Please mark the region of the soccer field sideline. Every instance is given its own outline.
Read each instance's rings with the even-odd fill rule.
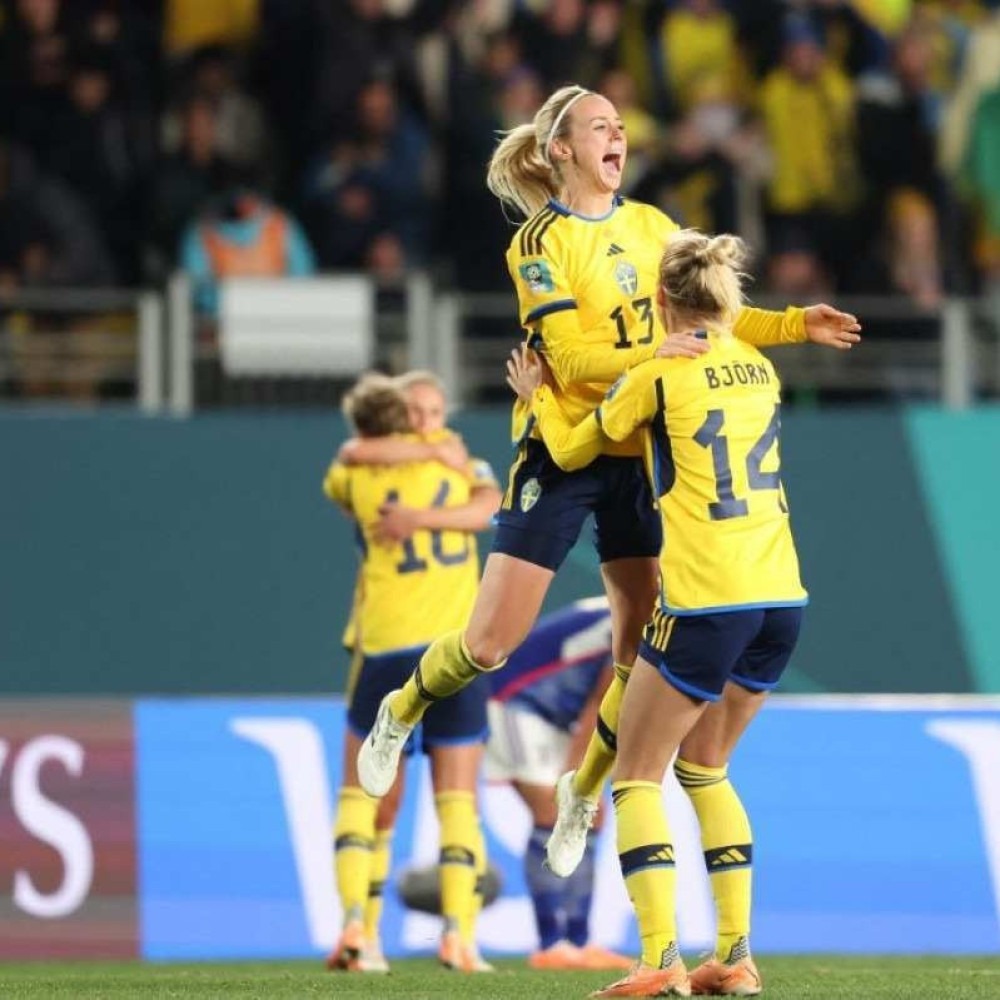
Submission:
[[[16,963],[0,965],[0,996],[7,1000],[24,1000],[174,997],[257,997],[278,1000],[309,996],[335,996],[340,1000],[383,997],[410,1000],[522,998],[560,1000],[583,997],[614,979],[614,973],[586,972],[540,972],[529,969],[521,960],[500,959],[496,974],[464,976],[443,971],[433,959],[409,959],[393,963],[393,972],[386,977],[327,973],[319,962],[145,964],[141,963]],[[1000,956],[866,957],[822,956],[764,956],[757,960],[765,980],[764,996],[773,1000],[798,1000],[802,998],[907,998],[916,996],[957,1000],[1000,996]]]

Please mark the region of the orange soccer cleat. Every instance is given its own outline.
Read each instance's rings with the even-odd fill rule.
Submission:
[[[439,948],[438,957],[440,962],[445,968],[455,971],[470,972],[467,954],[457,930],[446,930],[442,936]]]
[[[698,966],[690,975],[692,992],[697,995],[746,996],[756,996],[762,992],[762,980],[752,959],[748,955],[733,964],[724,963],[712,958]]]
[[[635,965],[630,973],[622,979],[600,990],[589,995],[596,998],[611,997],[644,997],[677,996],[686,997],[691,995],[691,989],[687,972],[683,962],[678,959],[665,968],[656,969],[640,964]]]
[[[546,948],[538,951],[529,956],[528,964],[531,968],[546,970],[578,970],[585,967],[582,963],[582,950],[566,940],[561,940]]]
[[[350,971],[361,971],[359,963],[365,948],[364,926],[361,920],[350,919],[346,922],[341,936],[336,946],[326,960],[326,967],[331,970]]]
[[[634,964],[633,960],[626,956],[594,943],[589,943],[579,950],[580,968],[595,970],[630,970]]]

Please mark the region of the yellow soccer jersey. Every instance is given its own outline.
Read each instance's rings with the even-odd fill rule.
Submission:
[[[434,461],[390,466],[347,466],[335,462],[326,473],[323,492],[349,512],[357,522],[362,559],[359,575],[360,600],[355,607],[355,622],[360,650],[369,655],[426,645],[444,632],[465,627],[478,587],[479,563],[474,535],[455,531],[419,531],[403,543],[380,545],[370,536],[381,505],[391,499],[411,507],[456,506],[468,502],[473,480]],[[485,463],[475,463],[480,481],[496,484]]]
[[[597,407],[609,387],[625,370],[652,357],[665,334],[657,316],[655,304],[659,262],[668,239],[679,227],[662,212],[649,205],[617,198],[609,214],[599,218],[580,216],[553,200],[519,228],[507,252],[507,265],[518,294],[520,321],[528,333],[528,344],[545,354],[556,381],[558,399],[570,421],[576,424]],[[760,347],[805,340],[802,309],[783,313],[744,308],[734,328],[735,335]],[[518,401],[514,407],[512,431],[515,443],[532,432],[529,408]],[[639,438],[604,442],[603,453],[617,455],[639,455]]]
[[[359,571],[356,581],[350,614],[345,626],[341,642],[346,649],[353,650],[357,641],[357,618],[364,596],[364,577],[362,567]],[[487,487],[500,489],[495,474],[489,463],[481,459],[470,457],[466,470],[466,475],[469,482],[470,491]],[[437,441],[454,436],[454,432],[447,428],[422,435],[423,440]]]
[[[793,606],[808,603],[802,584],[780,474],[778,439],[780,423],[780,383],[771,362],[752,347],[730,336],[709,334],[713,349],[698,359],[658,359],[637,366],[617,381],[595,413],[572,429],[549,390],[539,389],[533,404],[543,436],[556,461],[570,468],[584,464],[596,455],[600,435],[621,441],[643,426],[646,466],[663,521],[664,541],[660,561],[663,610],[675,615],[763,606]]]
[[[617,200],[610,213],[602,218],[581,217],[553,200],[517,231],[507,252],[508,268],[517,290],[521,323],[529,332],[529,343],[544,353],[558,385],[560,401],[574,424],[596,408],[608,387],[628,367],[651,357],[663,334],[655,312],[655,296],[659,261],[668,236],[679,227],[660,211],[643,203]],[[527,408],[516,403],[514,417],[514,438],[519,441],[527,429]],[[638,439],[622,443],[607,443],[606,453],[639,455]]]

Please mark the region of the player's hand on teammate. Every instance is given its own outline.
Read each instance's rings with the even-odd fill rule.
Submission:
[[[805,326],[808,340],[814,343],[840,350],[848,350],[861,340],[860,334],[861,326],[857,318],[851,314],[842,312],[827,304],[816,304],[805,309]]]
[[[452,433],[447,437],[433,444],[435,459],[442,464],[456,471],[464,473],[468,470],[469,458],[468,452],[461,437]]]
[[[507,375],[506,382],[523,402],[529,402],[535,390],[544,384],[551,384],[551,376],[543,358],[525,345],[512,351],[510,360],[506,363]]]
[[[386,502],[379,507],[379,520],[375,523],[372,533],[374,540],[379,544],[390,545],[410,538],[420,527],[420,511],[400,504],[396,502]]]
[[[692,332],[669,333],[655,352],[655,356],[661,358],[671,358],[678,357],[695,358],[705,353],[711,348],[707,339],[698,337]]]

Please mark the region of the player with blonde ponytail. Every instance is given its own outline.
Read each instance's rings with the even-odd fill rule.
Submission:
[[[746,248],[740,238],[681,231],[670,239],[660,259],[656,306],[664,327],[701,337],[709,350],[695,358],[653,359],[633,367],[610,388],[597,410],[576,423],[569,420],[554,391],[543,383],[544,365],[529,349],[513,353],[508,380],[530,411],[554,461],[569,474],[591,465],[611,443],[641,437],[648,480],[662,520],[664,543],[658,560],[663,590],[643,633],[638,658],[621,703],[612,786],[620,866],[640,927],[642,959],[625,978],[593,995],[603,997],[707,994],[751,996],[761,992],[761,980],[749,949],[753,841],[746,811],[726,772],[735,745],[780,678],[795,646],[807,595],[801,583],[780,468],[780,384],[770,360],[732,334],[743,307],[742,282]],[[661,794],[665,770],[676,753],[674,771],[698,818],[718,918],[715,955],[688,975],[676,943],[674,849]]]
[[[552,580],[591,514],[612,621],[615,677],[602,702],[598,727],[579,769],[562,776],[558,786],[558,819],[548,843],[548,864],[557,875],[568,876],[585,856],[588,830],[613,761],[620,703],[642,632],[659,592],[660,521],[642,469],[640,435],[603,443],[601,455],[585,469],[569,472],[559,468],[538,432],[528,406],[516,401],[513,416],[515,455],[479,595],[467,628],[442,637],[426,651],[417,670],[403,688],[387,696],[358,757],[359,777],[368,794],[380,796],[392,785],[403,744],[429,705],[458,691],[480,674],[501,668],[535,623]],[[655,303],[661,251],[678,226],[655,207],[621,198],[619,192],[627,155],[627,136],[618,110],[605,97],[577,85],[555,90],[528,124],[503,136],[491,159],[486,183],[501,202],[528,217],[515,233],[506,256],[528,344],[544,354],[554,378],[553,394],[574,423],[595,409],[606,391],[625,371],[656,356],[697,358],[708,346],[690,333],[662,325]],[[732,327],[736,337],[759,346],[814,341],[845,349],[856,339],[857,320],[826,305],[774,312],[742,307]]]

